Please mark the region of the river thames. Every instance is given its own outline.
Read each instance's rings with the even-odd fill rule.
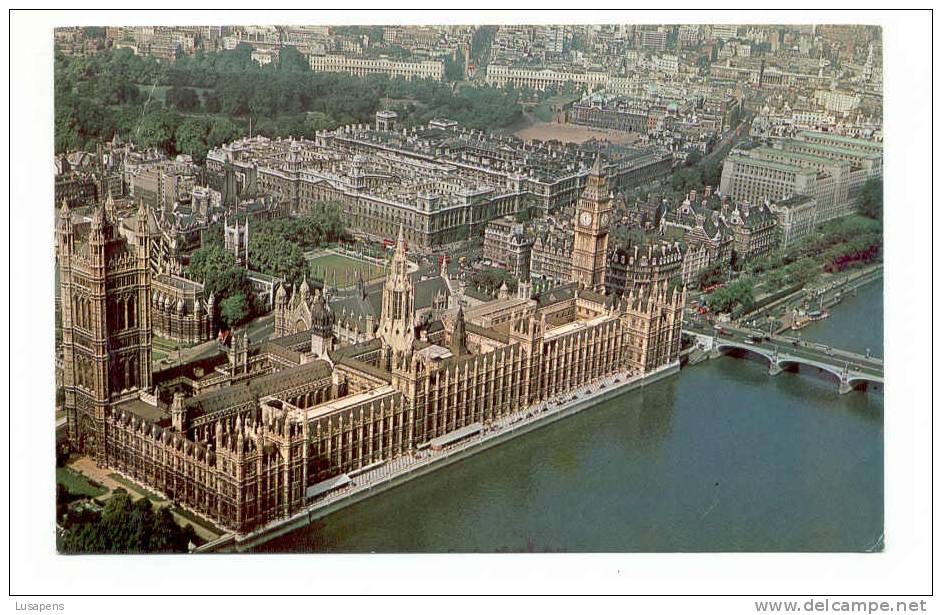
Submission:
[[[836,381],[812,374],[785,373],[770,378],[766,365],[741,358],[720,357],[683,370],[679,375],[613,399],[564,420],[352,506],[260,547],[264,551],[371,552],[565,551],[570,552],[723,551],[865,551],[883,548],[883,396],[856,391],[839,396]],[[831,317],[802,329],[802,337],[849,350],[883,355],[883,281],[876,281],[831,310]]]

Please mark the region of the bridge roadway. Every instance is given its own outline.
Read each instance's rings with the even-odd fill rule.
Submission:
[[[848,351],[777,335],[766,337],[759,341],[750,340],[753,332],[724,324],[722,330],[686,330],[685,332],[697,339],[699,344],[715,356],[733,351],[752,354],[763,358],[769,363],[769,373],[774,376],[784,371],[797,369],[801,366],[814,367],[835,377],[839,383],[839,391],[843,394],[857,388],[865,388],[870,385],[884,386],[883,362],[880,358],[869,357]]]

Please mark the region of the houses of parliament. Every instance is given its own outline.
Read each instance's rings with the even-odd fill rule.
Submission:
[[[304,282],[290,292],[279,287],[275,307],[275,332],[270,339],[252,343],[244,332],[233,333],[230,345],[209,357],[153,372],[151,358],[153,291],[149,261],[150,239],[145,223],[132,238],[117,232],[114,212],[102,203],[88,222],[75,222],[65,204],[57,228],[62,306],[65,404],[70,446],[106,466],[239,534],[305,509],[324,491],[318,487],[337,476],[415,452],[433,440],[479,422],[484,427],[503,417],[617,372],[638,376],[678,359],[685,290],[661,280],[640,281],[618,296],[603,293],[611,206],[605,175],[597,163],[577,204],[572,283],[532,297],[524,282],[514,297],[505,292],[492,301],[472,305],[446,269],[425,278],[408,258],[401,230],[383,283],[372,290],[359,283],[353,295],[332,297]],[[420,299],[416,290],[424,285],[437,288],[431,299]],[[346,315],[358,304],[362,311],[354,328]],[[143,202],[137,219],[147,218]]]

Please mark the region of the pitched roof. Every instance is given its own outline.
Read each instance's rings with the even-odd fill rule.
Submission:
[[[187,402],[187,407],[195,412],[196,417],[252,402],[256,399],[271,395],[277,395],[289,389],[323,378],[330,378],[332,371],[331,364],[321,359],[308,363],[262,376],[249,381],[228,386],[192,397]]]

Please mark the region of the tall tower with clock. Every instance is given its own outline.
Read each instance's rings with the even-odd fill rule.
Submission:
[[[603,292],[607,259],[607,247],[612,208],[607,181],[602,165],[601,157],[597,157],[589,173],[586,186],[577,204],[574,226],[574,237],[571,279],[586,288]]]

